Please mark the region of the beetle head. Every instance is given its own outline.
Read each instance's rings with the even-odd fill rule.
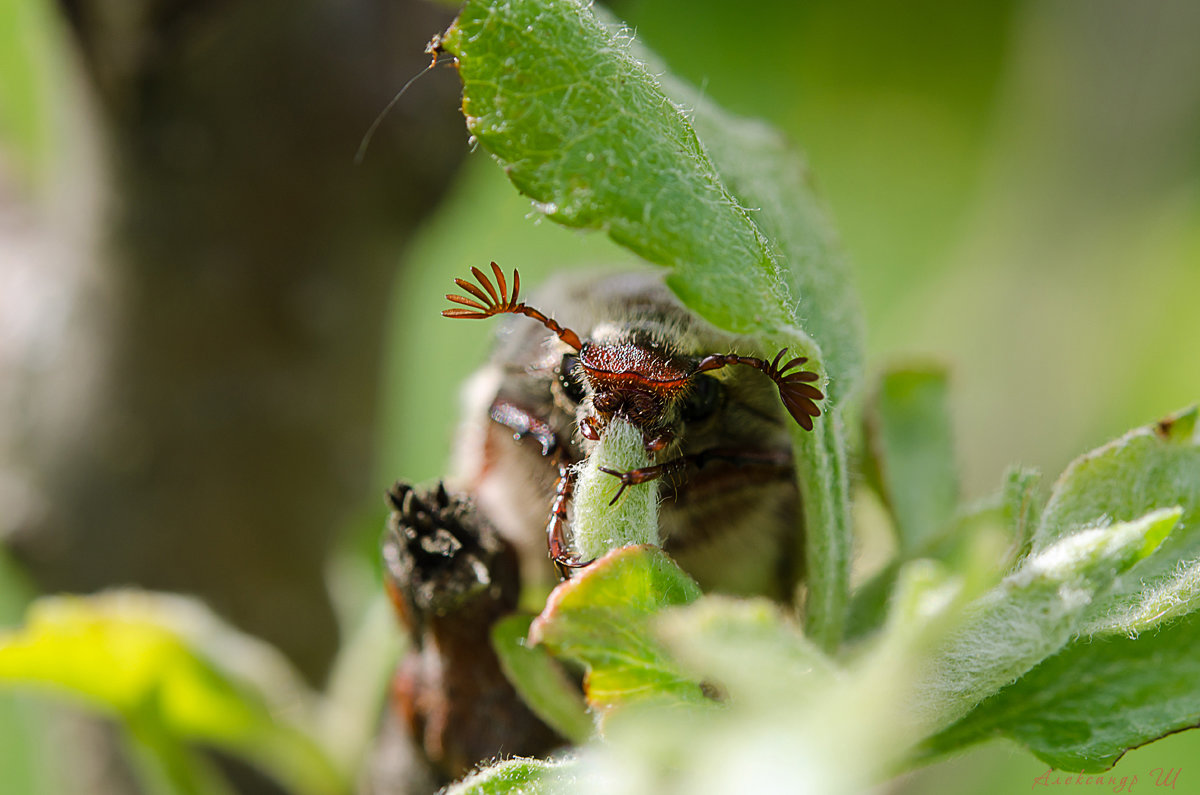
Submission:
[[[681,416],[680,405],[690,391],[692,382],[696,377],[694,359],[677,355],[649,341],[621,339],[617,340],[586,340],[577,353],[565,355],[560,366],[559,380],[566,397],[579,405],[580,430],[584,437],[596,441],[613,417],[620,417],[641,431],[648,451],[657,452],[667,447],[676,435],[676,426]]]
[[[480,319],[502,314],[520,314],[538,321],[574,352],[564,355],[558,375],[565,397],[577,405],[580,431],[585,438],[597,441],[612,417],[620,417],[642,431],[648,451],[659,452],[671,444],[680,421],[703,419],[719,406],[722,394],[717,380],[704,373],[731,365],[754,367],[774,381],[788,413],[803,427],[812,430],[812,418],[821,415],[816,402],[825,396],[811,383],[820,379],[818,373],[797,368],[808,360],[799,356],[780,365],[788,349],[781,350],[772,361],[729,354],[714,354],[698,358],[681,355],[665,348],[647,329],[596,330],[592,339],[582,340],[576,332],[519,300],[519,274],[514,270],[511,298],[503,272],[495,262],[491,263],[496,285],[479,268],[471,268],[478,285],[461,278],[454,280],[469,296],[449,294],[446,298],[459,306],[442,311],[446,317]]]

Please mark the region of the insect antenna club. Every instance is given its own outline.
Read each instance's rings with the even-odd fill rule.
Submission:
[[[789,595],[801,568],[794,539],[800,507],[794,481],[789,422],[811,431],[823,394],[814,383],[821,376],[803,368],[806,357],[788,357],[786,348],[767,358],[734,352],[760,352],[755,341],[718,330],[683,306],[656,273],[596,274],[556,279],[539,295],[538,306],[552,308],[569,326],[521,299],[519,271],[510,277],[493,261],[490,274],[473,266],[473,280],[455,279],[460,292],[445,296],[455,305],[441,312],[446,318],[475,319],[522,315],[535,323],[509,318],[491,360],[472,380],[468,389],[468,415],[457,452],[458,480],[497,528],[522,551],[523,564],[548,554],[561,577],[591,561],[573,549],[568,528],[569,508],[579,471],[607,432],[619,425],[639,439],[648,465],[622,470],[600,466],[600,471],[619,482],[613,505],[630,489],[657,480],[663,482],[658,527],[665,548],[702,583],[728,591]],[[541,526],[546,527],[544,543],[537,542]]]

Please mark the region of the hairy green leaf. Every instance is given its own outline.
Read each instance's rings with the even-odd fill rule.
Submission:
[[[442,791],[446,795],[540,795],[544,793],[562,793],[574,791],[576,764],[571,760],[545,760],[521,758],[515,758],[499,762],[472,774]]]
[[[1184,614],[1197,606],[1196,566],[1200,561],[1200,434],[1197,430],[1197,409],[1193,407],[1149,426],[1139,428],[1074,461],[1056,483],[1033,541],[1035,550],[1080,528],[1126,519],[1157,507],[1180,506],[1180,525],[1157,554],[1118,579],[1110,591],[1090,609],[1086,634],[1136,634],[1163,620]]]
[[[1157,510],[1133,521],[1081,531],[1035,553],[993,589],[967,607],[966,618],[932,660],[927,676],[918,688],[913,709],[923,714],[920,722],[934,730],[965,715],[982,700],[996,692],[1066,645],[1077,632],[1089,603],[1108,588],[1117,576],[1153,552],[1180,519],[1180,509]]]
[[[1134,639],[1117,637],[1075,642],[982,704],[964,718],[928,740],[923,751],[931,758],[995,737],[1006,736],[1029,747],[1040,758],[1059,770],[1096,772],[1111,767],[1128,750],[1200,722],[1200,616],[1193,613],[1186,618]]]
[[[1125,521],[1156,508],[1177,505],[1184,506],[1183,524],[1191,525],[1200,517],[1200,437],[1197,433],[1197,408],[1193,407],[1148,426],[1139,428],[1073,461],[1055,484],[1034,539],[1034,548],[1039,550],[1082,527],[1095,525],[1099,521]],[[1200,544],[1200,539],[1193,539],[1192,543]]]
[[[1093,538],[1114,539],[1140,523],[1150,530],[1139,544],[1133,536],[1107,587],[1097,588],[1071,622],[1069,644],[1027,673],[1012,670],[1009,684],[926,742],[925,752],[933,757],[992,736],[1005,735],[1029,746],[1038,756],[1058,768],[1095,771],[1110,767],[1126,750],[1200,721],[1200,676],[1195,663],[1200,657],[1200,623],[1194,610],[1200,603],[1200,442],[1196,430],[1196,409],[1191,409],[1130,433],[1074,461],[1057,482],[1032,540],[1033,553],[1023,567]],[[998,634],[1009,647],[1021,645],[1021,633]],[[1128,517],[1149,510],[1140,520]]]
[[[700,596],[700,588],[657,547],[626,547],[611,552],[554,590],[543,613],[532,623],[529,640],[546,645],[555,655],[574,659],[588,667],[585,689],[589,703],[602,710],[622,704],[649,699],[696,703],[707,701],[698,682],[685,673],[650,632],[649,620],[665,608],[690,603]]]
[[[1200,605],[1200,561],[1180,565],[1177,572],[1151,579],[1134,578],[1137,568],[1119,578],[1117,584],[1105,596],[1090,607],[1078,632],[1081,636],[1124,635],[1135,639],[1140,633],[1195,611]]]

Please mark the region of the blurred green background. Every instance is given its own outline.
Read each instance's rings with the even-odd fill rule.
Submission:
[[[1138,4],[1113,0],[1045,0],[1041,2],[760,2],[751,7],[712,0],[628,0],[612,6],[673,69],[731,111],[775,122],[803,147],[855,266],[866,318],[871,367],[905,357],[932,357],[949,364],[965,498],[987,495],[1012,462],[1035,466],[1051,481],[1074,456],[1200,397],[1200,4],[1183,0]],[[370,237],[353,255],[381,262],[376,279],[354,281],[374,300],[322,315],[322,334],[379,335],[352,387],[369,395],[346,412],[355,416],[354,479],[323,516],[326,554],[350,537],[350,559],[370,560],[383,511],[376,496],[393,478],[430,479],[444,472],[456,418],[458,385],[486,354],[487,328],[438,318],[448,280],[473,264],[519,267],[529,284],[560,267],[628,262],[630,257],[603,239],[540,223],[482,151],[469,154],[456,171],[450,156],[437,190],[408,182],[409,204],[377,185],[429,141],[410,138],[455,107],[453,71],[434,70],[418,103],[389,117],[359,173],[350,158],[374,107],[421,65],[420,45],[439,25],[396,10],[389,19],[405,37],[406,61],[363,61],[360,113],[322,143],[335,153],[320,163],[322,178],[345,169],[327,206],[342,232],[304,221],[282,225],[298,251],[355,233]],[[80,270],[43,268],[36,258],[67,247],[83,258],[112,259],[110,216],[91,212],[93,234],[62,234],[84,206],[124,199],[131,182],[113,164],[128,98],[109,99],[59,12],[87,4],[0,0],[0,305],[0,385],[8,455],[0,461],[0,532],[10,532],[27,490],[13,485],[29,457],[28,406],[11,395],[17,353],[37,344],[15,322],[33,274],[78,280]],[[902,792],[1024,792],[1045,766],[1021,750],[999,743],[900,781]],[[254,136],[301,134],[305,118],[293,102],[333,109],[318,83],[266,86],[253,102],[232,109],[243,120],[279,110],[285,123],[264,133],[252,122],[235,127],[230,147],[263,145]],[[22,738],[37,711],[21,698],[0,722],[0,792],[35,792],[40,750]],[[1200,751],[1200,741],[1185,733],[1129,754],[1116,770],[1147,784],[1155,767],[1185,767],[1180,783],[1200,774],[1184,764]],[[192,47],[215,63],[245,17],[231,2],[214,4]],[[133,275],[152,280],[157,259],[187,245],[152,227],[125,224],[118,239],[155,234],[154,252]],[[305,271],[309,291],[344,290],[348,263],[330,255]],[[0,619],[15,621],[24,590],[9,567],[0,572]],[[313,158],[286,145],[290,190],[319,191],[303,177]],[[330,2],[302,3],[306,14],[367,16],[368,3]],[[232,375],[232,389],[266,389],[250,361]],[[254,69],[278,81],[302,77],[251,59]],[[465,130],[439,126],[437,138],[465,146]],[[265,284],[290,282],[287,266],[268,268]],[[410,212],[412,224],[387,227],[387,213]],[[314,380],[340,377],[316,357]],[[299,12],[286,4],[274,5],[283,22]],[[303,422],[318,422],[324,407],[318,400]],[[316,55],[337,60],[351,57],[330,47]],[[141,180],[135,200],[154,202]]]

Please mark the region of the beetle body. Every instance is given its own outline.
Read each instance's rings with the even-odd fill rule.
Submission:
[[[654,272],[565,276],[551,281],[536,297],[536,305],[567,321],[582,341],[577,349],[548,328],[518,317],[502,318],[492,358],[470,380],[465,391],[464,420],[456,445],[454,487],[469,494],[502,534],[518,548],[526,577],[550,577],[543,527],[555,497],[563,462],[570,465],[589,457],[608,421],[617,416],[640,429],[652,460],[661,466],[660,536],[667,551],[707,589],[788,599],[800,570],[798,533],[799,503],[793,475],[789,419],[770,380],[746,368],[727,368],[696,374],[696,367],[714,351],[759,354],[756,343],[718,330],[686,309]]]

